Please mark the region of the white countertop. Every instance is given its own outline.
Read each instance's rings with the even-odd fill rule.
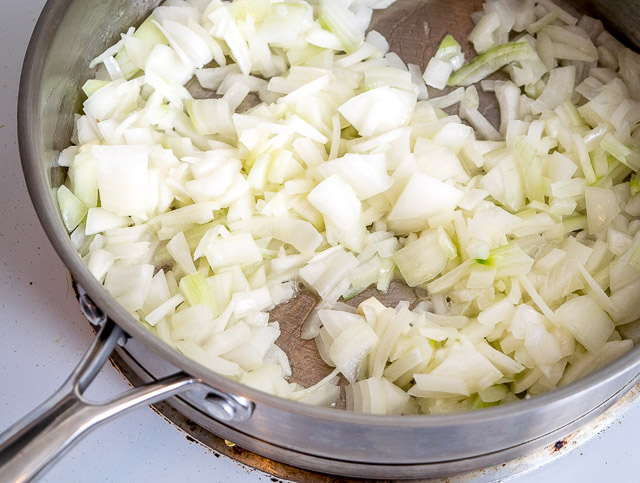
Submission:
[[[22,0],[11,4],[11,11],[0,17],[0,45],[4,46],[0,66],[0,144],[2,164],[0,175],[0,432],[49,396],[61,384],[93,340],[93,332],[80,312],[65,268],[48,242],[39,224],[27,193],[19,161],[16,128],[16,105],[21,64],[31,32],[45,0]],[[70,451],[42,480],[52,482],[128,481],[147,482],[242,482],[270,481],[270,475],[247,468],[225,457],[215,457],[208,449],[187,440],[184,434],[146,406],[135,410],[95,430]],[[637,401],[631,409],[588,442],[543,467],[513,479],[519,483],[539,481],[605,481],[628,482],[640,480],[637,474],[640,458],[640,405]],[[127,389],[129,385],[112,366],[107,365],[87,394],[97,399],[104,399]]]

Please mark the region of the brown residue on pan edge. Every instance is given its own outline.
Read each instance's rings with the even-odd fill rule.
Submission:
[[[555,442],[553,446],[553,452],[556,452],[560,450],[566,446],[567,442],[567,440],[565,439]]]

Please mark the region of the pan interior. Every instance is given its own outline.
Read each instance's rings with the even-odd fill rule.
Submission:
[[[56,36],[54,45],[46,53],[52,55],[44,59],[46,74],[41,81],[39,98],[33,100],[39,110],[37,117],[47,121],[39,123],[41,131],[39,139],[21,138],[21,150],[35,152],[44,167],[25,164],[26,177],[33,179],[30,187],[34,201],[49,236],[74,275],[96,300],[99,305],[108,307],[110,314],[134,336],[148,338],[146,333],[102,290],[82,264],[69,242],[51,193],[64,181],[64,173],[56,165],[56,154],[68,144],[72,130],[73,114],[79,110],[81,99],[78,87],[91,75],[88,65],[89,60],[100,52],[131,24],[138,24],[157,1],[128,2],[115,0],[109,4],[101,1],[92,6],[77,0],[69,2],[50,2],[46,8],[59,10],[60,22],[49,25],[45,32],[49,36],[58,27],[60,34]],[[370,27],[386,35],[392,49],[405,60],[424,67],[442,38],[449,32],[457,38],[466,38],[472,27],[470,13],[479,9],[482,3],[478,0],[463,2],[399,0],[387,10],[377,12]],[[310,294],[304,292],[289,305],[275,308],[271,317],[281,322],[282,334],[279,343],[290,357],[293,370],[293,381],[309,385],[331,371],[319,358],[313,341],[301,342],[299,335],[301,321],[316,303]],[[615,2],[618,8],[612,8],[611,2],[595,2],[587,9],[594,16],[610,18],[609,26],[634,45],[638,43],[637,32],[631,27],[640,23],[635,17],[637,9],[622,2]],[[72,26],[83,21],[92,8],[97,8],[101,17],[109,20],[99,35],[91,35],[82,29],[75,31]],[[392,306],[396,301],[416,298],[415,292],[397,283],[387,294],[376,294],[387,304]],[[70,56],[56,45],[72,44],[71,38],[79,34],[82,38],[74,38],[73,42],[87,45],[85,52],[79,57]],[[490,97],[481,100],[482,111],[490,119],[495,121],[497,114],[496,104]],[[185,358],[172,353],[157,340],[149,344],[158,351],[168,355],[181,366],[185,364]],[[578,2],[560,2],[571,10],[584,11],[586,4]],[[472,56],[471,47],[464,43],[467,59]],[[63,16],[67,7],[72,16]],[[375,292],[366,292],[362,296],[370,296]],[[356,298],[352,303],[356,303],[363,298]],[[622,11],[630,12],[626,18]],[[190,367],[195,367],[194,363],[186,363]],[[207,373],[200,368],[196,372]]]

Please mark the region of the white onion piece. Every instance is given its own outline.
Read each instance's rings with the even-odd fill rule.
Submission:
[[[585,200],[587,213],[589,233],[596,234],[605,229],[620,212],[617,199],[612,191],[600,188],[592,187],[585,188]]]
[[[309,202],[319,211],[323,214],[324,218],[342,229],[350,229],[358,222],[361,212],[361,204],[352,188],[348,185],[337,175],[332,175],[316,186],[308,195]]]
[[[92,153],[97,160],[97,172],[98,186],[102,208],[122,216],[137,216],[141,218],[146,218],[149,211],[153,211],[155,207],[150,210],[147,205],[148,189],[148,148],[144,146],[93,146]]]
[[[374,89],[354,97],[339,107],[339,111],[358,131],[363,136],[375,136],[406,125],[410,120],[416,101],[416,95],[386,86]]]
[[[392,209],[389,215],[389,220],[398,220],[418,218],[424,218],[445,212],[453,211],[464,194],[459,190],[452,186],[421,172],[416,171],[411,176],[407,184]]]
[[[608,316],[596,303],[590,296],[586,295],[585,296],[577,297],[568,301],[556,310],[556,316],[561,324],[569,330],[579,342],[592,352],[597,352],[606,342],[614,329],[614,324]]]

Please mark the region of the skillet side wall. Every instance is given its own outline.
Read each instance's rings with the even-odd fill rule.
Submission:
[[[530,441],[543,438],[589,413],[593,418],[622,396],[619,391],[637,378],[640,364],[639,347],[620,360],[571,386],[520,404],[488,409],[469,414],[413,418],[373,417],[309,407],[265,395],[213,374],[171,350],[134,321],[96,282],[73,250],[54,201],[54,189],[64,181],[64,172],[56,166],[57,153],[67,145],[72,131],[73,115],[81,108],[80,85],[91,76],[89,61],[118,39],[119,33],[140,22],[149,10],[158,4],[158,0],[50,0],[44,10],[29,48],[21,82],[19,121],[20,149],[28,187],[39,217],[53,245],[74,276],[100,306],[141,344],[173,365],[202,378],[212,386],[253,400],[257,405],[253,417],[247,422],[224,426],[212,421],[209,427],[228,432],[246,440],[245,448],[276,457],[285,453],[267,449],[266,441],[273,447],[296,451],[321,458],[351,462],[395,465],[455,462],[509,449],[509,455],[514,457],[532,449]],[[636,10],[625,2],[601,2],[600,5],[625,4],[614,14],[623,17],[620,30],[635,41],[633,26],[638,25]],[[503,454],[490,461],[496,463],[505,459]]]

